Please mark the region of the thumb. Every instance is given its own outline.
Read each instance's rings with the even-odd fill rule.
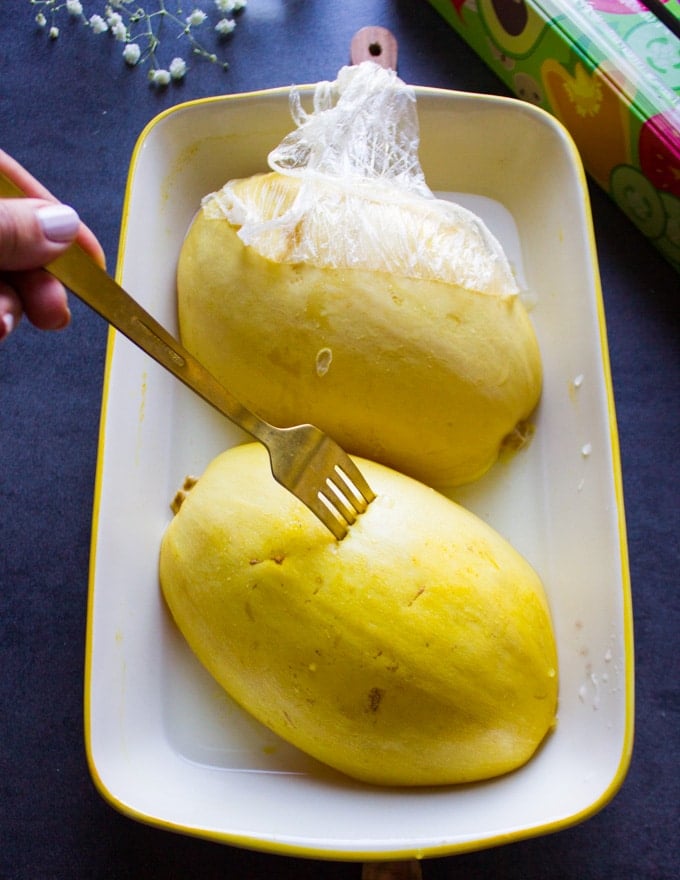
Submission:
[[[38,268],[49,262],[61,253],[75,239],[80,227],[79,217],[75,210],[65,205],[41,199],[18,198],[0,200],[0,270],[17,271]]]

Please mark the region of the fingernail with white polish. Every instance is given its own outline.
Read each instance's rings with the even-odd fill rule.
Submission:
[[[80,222],[79,217],[75,210],[68,206],[60,204],[56,204],[39,208],[36,213],[41,227],[46,237],[52,241],[62,243],[72,241],[76,236]]]
[[[0,318],[0,341],[6,338],[10,334],[14,327],[14,316],[10,313],[4,313]]]

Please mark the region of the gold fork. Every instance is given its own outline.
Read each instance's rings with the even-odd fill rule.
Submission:
[[[356,465],[338,444],[316,427],[306,424],[283,428],[274,427],[241,404],[216,378],[126,292],[77,242],[47,266],[48,271],[129,339],[215,408],[259,441],[268,449],[273,477],[307,506],[338,540],[342,540],[358,515],[364,512],[375,495]],[[0,197],[21,197],[26,195],[16,184],[0,172]]]

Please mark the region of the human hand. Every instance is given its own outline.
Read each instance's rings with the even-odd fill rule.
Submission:
[[[27,194],[28,198],[0,199],[0,340],[4,339],[19,322],[23,313],[39,329],[60,329],[68,325],[70,318],[67,295],[63,285],[43,268],[48,263],[66,250],[75,239],[102,265],[106,262],[102,249],[94,234],[82,223],[73,209],[61,203],[20,165],[5,152],[0,149],[0,171],[10,178]]]

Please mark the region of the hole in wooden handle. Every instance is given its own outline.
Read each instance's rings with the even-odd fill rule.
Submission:
[[[385,28],[377,26],[369,26],[361,29],[353,36],[350,47],[350,60],[352,64],[358,64],[369,59],[387,69],[396,70],[398,49],[396,39],[392,33]]]

